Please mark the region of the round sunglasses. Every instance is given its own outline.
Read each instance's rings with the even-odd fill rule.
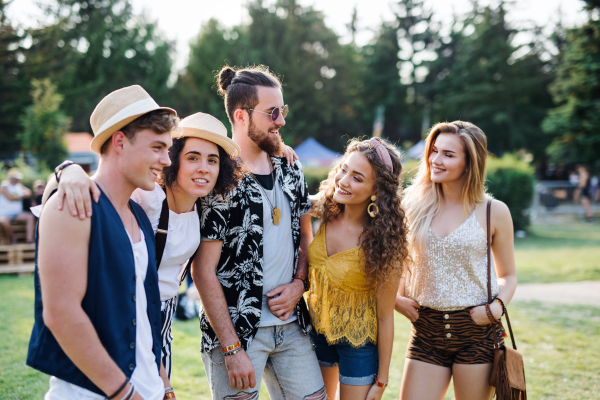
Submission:
[[[287,105],[282,106],[284,107],[276,107],[270,112],[266,112],[254,109],[246,108],[241,108],[250,111],[255,111],[268,115],[270,115],[273,122],[277,120],[280,114],[284,118],[286,117],[289,111],[289,106]]]

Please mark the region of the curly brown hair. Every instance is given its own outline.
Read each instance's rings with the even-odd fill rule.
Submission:
[[[217,145],[219,153],[219,159],[220,169],[214,189],[215,194],[225,197],[228,192],[235,188],[243,176],[241,167],[237,159],[232,158],[221,146]],[[174,138],[172,147],[168,150],[171,161],[171,165],[164,168],[158,180],[159,185],[164,188],[165,186],[172,187],[176,184],[180,163],[180,157],[188,137]]]
[[[363,224],[363,230],[359,238],[359,245],[362,249],[364,254],[364,271],[369,281],[376,282],[378,287],[385,283],[391,273],[402,273],[409,257],[405,212],[401,206],[402,192],[402,172],[401,155],[391,144],[382,141],[392,160],[393,172],[389,170],[379,156],[376,150],[370,142],[354,139],[349,142],[343,157],[331,170],[326,180],[322,182],[319,189],[323,194],[317,201],[313,208],[317,216],[324,224],[335,219],[344,209],[344,205],[332,200],[335,189],[335,177],[339,171],[345,159],[353,152],[359,152],[365,156],[373,167],[375,178],[375,189],[376,203],[380,212],[372,219],[364,209],[365,217]]]

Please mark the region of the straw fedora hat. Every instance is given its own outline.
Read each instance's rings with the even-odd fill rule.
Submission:
[[[11,168],[8,170],[7,177],[10,179],[16,179],[20,180],[23,179],[23,174],[16,168]]]
[[[102,146],[113,134],[137,118],[149,112],[157,110],[165,110],[176,116],[177,114],[174,109],[166,107],[160,107],[150,95],[139,85],[128,86],[112,92],[103,98],[94,110],[90,118],[90,122],[94,136],[91,142],[90,147],[92,151],[99,153]]]
[[[232,157],[237,157],[241,151],[240,146],[227,136],[227,128],[216,118],[206,113],[198,112],[187,117],[180,121],[178,131],[173,131],[172,138],[194,137],[210,141],[220,146]]]

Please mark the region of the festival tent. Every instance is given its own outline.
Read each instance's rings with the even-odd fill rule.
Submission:
[[[304,167],[329,167],[336,158],[340,157],[340,154],[333,151],[320,144],[316,139],[309,137],[294,149]]]
[[[423,140],[421,140],[405,153],[410,157],[415,159],[419,159],[423,156],[425,149],[425,143]]]

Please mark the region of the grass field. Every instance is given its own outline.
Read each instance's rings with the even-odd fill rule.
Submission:
[[[585,306],[561,306],[529,302],[511,304],[509,308],[518,345],[525,358],[529,399],[597,399],[600,389],[600,308]],[[600,225],[574,224],[565,225],[541,225],[531,228],[532,235],[515,243],[520,282],[549,282],[591,280],[600,280]],[[0,400],[41,399],[48,386],[48,377],[24,365],[33,319],[33,277],[0,276],[0,283],[0,354]],[[199,329],[197,320],[174,323],[174,358],[173,385],[180,399],[211,399],[199,351]],[[384,399],[397,399],[404,360],[404,352],[411,325],[399,315],[396,319],[396,336],[392,364],[390,384],[385,394]]]
[[[515,258],[516,256],[519,283],[534,282],[540,283],[563,282],[574,282],[588,280],[600,280],[600,224],[570,223],[566,224],[540,224],[531,226],[528,238],[515,240]]]

